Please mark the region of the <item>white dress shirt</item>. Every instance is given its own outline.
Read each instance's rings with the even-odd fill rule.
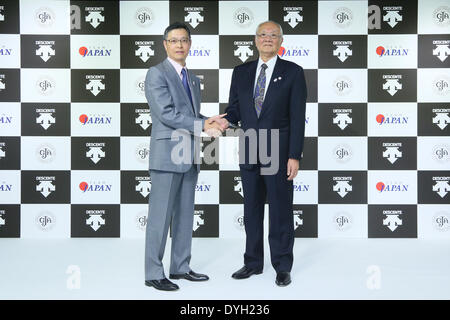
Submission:
[[[264,63],[268,66],[267,67],[265,71],[266,77],[266,81],[264,95],[264,99],[267,92],[273,72],[277,59],[277,55],[266,62],[265,62],[260,58],[258,60],[253,91],[253,96],[254,94],[257,83],[257,80],[261,71],[261,65]]]

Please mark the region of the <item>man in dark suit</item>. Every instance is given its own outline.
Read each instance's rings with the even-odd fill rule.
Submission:
[[[294,229],[293,214],[293,180],[297,174],[303,147],[304,135],[306,98],[307,92],[303,69],[296,64],[279,58],[277,54],[283,41],[281,25],[272,21],[267,21],[258,26],[255,38],[256,46],[259,53],[259,59],[235,67],[233,72],[228,105],[225,118],[230,123],[235,125],[240,121],[245,134],[240,137],[240,160],[240,167],[244,196],[244,220],[246,235],[246,247],[244,257],[244,266],[231,276],[236,279],[245,279],[254,274],[262,274],[264,257],[263,248],[263,230],[264,206],[267,195],[269,205],[269,241],[272,264],[277,273],[275,284],[286,287],[291,281],[290,273],[293,262]],[[273,164],[277,166],[275,173],[266,171],[268,166],[261,153],[262,149],[267,150]],[[251,150],[255,143],[245,138],[253,135],[246,133],[252,130],[256,132],[258,152],[258,156],[252,157]],[[261,148],[266,142],[268,147]],[[265,137],[259,134],[268,133]]]

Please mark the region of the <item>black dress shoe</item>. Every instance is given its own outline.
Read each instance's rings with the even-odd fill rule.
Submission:
[[[256,274],[260,274],[262,273],[262,269],[251,269],[244,265],[244,267],[243,267],[234,273],[232,274],[232,278],[237,279],[244,279],[248,278],[252,275]]]
[[[169,280],[166,278],[162,278],[164,279],[156,280],[146,280],[145,283],[146,286],[153,287],[158,290],[167,291],[174,291],[179,289],[178,285],[177,285],[173,283]]]
[[[290,272],[279,272],[276,277],[276,281],[275,281],[277,285],[283,287],[289,285],[291,282]]]
[[[171,279],[185,279],[191,281],[205,281],[209,280],[209,277],[207,275],[196,273],[192,270],[184,274],[170,274],[169,277]]]

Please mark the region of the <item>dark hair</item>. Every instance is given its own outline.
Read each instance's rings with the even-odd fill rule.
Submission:
[[[185,29],[188,35],[189,39],[191,39],[191,34],[189,29],[186,24],[179,22],[174,22],[167,27],[164,32],[164,40],[167,40],[168,34],[171,31],[175,29]]]

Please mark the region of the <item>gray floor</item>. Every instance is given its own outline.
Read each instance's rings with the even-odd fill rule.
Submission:
[[[177,280],[181,290],[174,292],[161,292],[143,285],[144,240],[107,239],[26,240],[22,239],[0,239],[0,299],[199,299],[203,300],[260,299],[450,299],[450,242],[443,240],[395,239],[296,239],[294,267],[291,274],[294,282],[288,287],[280,288],[274,284],[275,273],[270,264],[268,247],[266,243],[266,263],[263,274],[244,280],[235,280],[230,277],[233,272],[242,266],[242,252],[244,245],[242,240],[195,238],[193,242],[193,255],[191,266],[195,271],[208,274],[211,280],[203,283],[192,283],[185,280]],[[170,247],[170,239],[166,252],[167,258]],[[165,265],[168,271],[168,260],[164,259]]]

